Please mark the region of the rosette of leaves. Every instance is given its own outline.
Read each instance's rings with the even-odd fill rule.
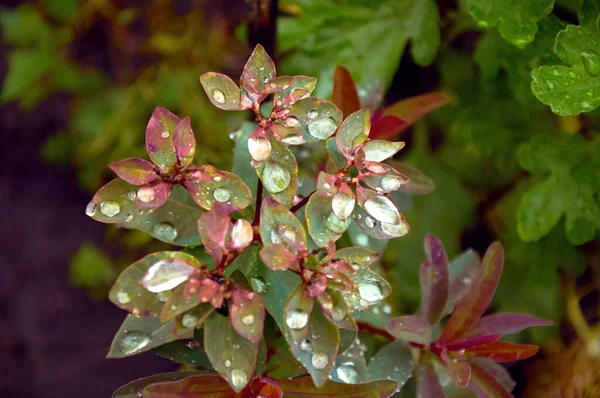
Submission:
[[[421,305],[417,315],[407,315],[392,319],[387,326],[388,332],[409,345],[416,358],[414,363],[418,396],[426,397],[443,396],[443,390],[438,379],[449,375],[457,387],[469,387],[479,397],[512,397],[511,390],[515,386],[507,371],[495,362],[509,362],[530,357],[539,351],[536,346],[499,341],[502,336],[516,333],[533,326],[546,326],[553,323],[536,317],[522,314],[496,314],[482,317],[493,297],[502,273],[504,254],[503,246],[497,241],[489,247],[480,265],[475,256],[460,262],[461,269],[450,269],[448,259],[442,244],[437,238],[430,235],[425,238],[425,250],[427,261],[422,265],[420,273]],[[448,314],[450,315],[444,327],[437,325]],[[399,346],[396,350],[405,350],[404,346]],[[393,355],[388,350],[383,355]]]

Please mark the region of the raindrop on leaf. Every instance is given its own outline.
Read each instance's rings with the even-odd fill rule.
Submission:
[[[176,228],[172,225],[168,223],[164,222],[165,223],[160,223],[156,225],[153,229],[153,234],[158,238],[162,240],[170,242],[174,241],[177,237],[178,233]]]
[[[120,304],[124,304],[123,305],[128,303],[131,301],[131,297],[127,292],[123,291],[119,291],[116,295],[117,300]]]
[[[247,374],[243,371],[239,369],[232,369],[230,375],[231,382],[235,389],[240,390],[248,383],[248,379]]]
[[[226,100],[225,95],[221,90],[215,89],[212,92],[212,96],[215,101],[216,102],[220,104],[224,104]]]
[[[596,51],[592,50],[587,50],[589,51],[584,51],[580,53],[581,58],[585,68],[589,75],[593,77],[600,75],[600,55]]]
[[[308,130],[311,135],[316,138],[321,140],[330,137],[336,129],[337,125],[332,118],[327,117],[327,118],[320,119],[308,125]]]
[[[381,186],[385,191],[389,192],[398,190],[402,184],[402,180],[396,176],[393,176],[389,175],[382,178],[381,182]]]
[[[312,346],[311,342],[307,339],[305,339],[300,342],[300,348],[302,351],[309,352],[312,350]]]
[[[250,284],[253,290],[258,293],[263,294],[267,292],[268,286],[266,282],[261,278],[257,277],[251,277],[250,280]]]
[[[290,116],[285,119],[285,125],[289,127],[295,127],[299,125],[299,122],[297,118],[293,116]]]
[[[366,216],[364,220],[365,223],[367,227],[372,228],[375,226],[375,222],[373,218],[369,216]]]
[[[312,110],[308,113],[308,117],[311,119],[314,119],[318,117],[319,115],[318,111],[314,110]]]
[[[227,359],[224,362],[224,366],[227,368],[231,367],[232,363],[231,360]]]
[[[345,383],[350,384],[354,384],[358,382],[358,372],[356,368],[352,362],[348,362],[340,365],[336,368],[336,373],[339,379]]]
[[[153,201],[155,197],[155,191],[153,187],[147,186],[142,186],[138,191],[137,196],[140,201],[144,203],[149,203]]]
[[[289,186],[291,179],[290,173],[282,166],[278,163],[267,163],[262,175],[261,181],[262,180],[265,187],[269,192],[274,193],[278,193],[283,191]]]
[[[149,335],[143,332],[133,331],[125,334],[119,345],[121,351],[125,354],[132,354],[140,350],[149,344],[151,340]]]
[[[254,324],[255,320],[255,319],[254,315],[250,314],[246,315],[242,318],[242,323],[247,326]]]
[[[270,141],[264,138],[258,137],[252,137],[254,138],[249,138],[248,143],[248,149],[252,158],[256,161],[260,162],[265,160],[269,158],[271,153],[271,145]]]
[[[142,286],[151,292],[156,293],[172,289],[184,282],[188,279],[190,275],[194,273],[195,268],[181,261],[174,259],[163,259],[152,265],[144,276],[141,281]]]
[[[184,314],[181,320],[182,325],[186,328],[190,328],[194,327],[197,321],[197,317],[193,315],[189,314]]]
[[[100,203],[100,211],[104,216],[108,217],[112,217],[116,215],[120,212],[120,206],[117,202],[113,201],[104,201]]]
[[[344,233],[348,227],[350,223],[350,218],[345,221],[341,220],[332,212],[328,217],[326,224],[328,229],[335,233],[340,234]]]
[[[290,310],[286,318],[286,323],[289,328],[296,330],[303,329],[307,325],[308,321],[308,314],[301,310]]]
[[[367,213],[374,218],[379,221],[396,225],[400,223],[400,218],[399,213],[396,207],[392,201],[388,198],[384,196],[373,196],[367,200],[364,204],[364,208]]]
[[[358,287],[359,293],[361,298],[371,303],[379,301],[383,299],[383,294],[382,289],[380,283],[376,280],[369,280],[359,283]]]
[[[213,196],[216,201],[223,203],[228,201],[231,195],[229,190],[222,188],[218,188],[213,192]]]
[[[167,131],[163,131],[160,136],[161,136],[162,139],[167,139],[170,135],[171,134]]]
[[[127,199],[131,201],[133,201],[135,200],[137,195],[136,195],[135,191],[128,191],[126,194]]]
[[[329,363],[329,359],[326,354],[322,353],[314,353],[311,359],[311,363],[315,369],[320,370],[324,369],[328,364]]]
[[[339,192],[334,195],[332,202],[332,209],[335,214],[338,218],[342,220],[346,220],[351,215],[355,205],[356,201],[353,197],[343,192]]]
[[[94,216],[97,210],[97,207],[95,203],[93,202],[89,202],[85,209],[86,215],[88,215],[90,217]]]

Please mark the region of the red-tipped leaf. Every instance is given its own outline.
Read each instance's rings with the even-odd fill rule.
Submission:
[[[393,115],[398,117],[407,122],[407,126],[412,124],[430,112],[446,104],[450,101],[450,97],[444,93],[430,93],[412,97],[398,102],[384,109],[384,115]]]
[[[470,339],[476,337],[493,334],[503,336],[517,333],[531,327],[540,326],[549,326],[553,324],[553,322],[529,315],[525,314],[506,313],[484,316],[470,329],[466,336]]]
[[[293,266],[297,261],[297,256],[286,248],[282,243],[278,243],[276,244],[270,244],[266,245],[262,248],[260,252],[260,256],[265,265],[273,270],[284,270],[289,268]]]
[[[471,367],[467,362],[463,361],[457,361],[453,360],[448,357],[448,353],[445,349],[441,355],[444,362],[455,384],[460,387],[465,387],[469,384],[471,376]]]
[[[137,158],[129,158],[110,163],[109,166],[121,179],[133,185],[144,185],[154,181],[158,178],[155,168],[153,164],[145,160]]]
[[[482,357],[489,358],[497,362],[509,362],[528,358],[534,355],[538,352],[539,348],[535,345],[521,344],[515,344],[502,341],[498,341],[494,343],[481,345],[468,348],[460,356],[465,358],[474,357]]]
[[[140,187],[137,192],[136,205],[139,208],[156,208],[162,206],[168,199],[172,189],[173,185],[170,183],[159,181]]]
[[[261,339],[263,335],[263,331],[265,314],[265,308],[261,296],[254,292],[242,289],[235,289],[232,294],[232,303],[230,309],[230,317],[232,325],[239,335],[251,341],[258,343]]]
[[[387,331],[396,337],[407,341],[425,345],[428,345],[431,341],[431,326],[427,320],[419,316],[407,315],[408,316],[403,316],[390,320],[386,327]]]
[[[345,118],[354,112],[360,109],[360,101],[355,84],[350,72],[344,66],[338,65],[335,70],[334,75],[332,101],[343,113],[343,117]]]
[[[471,365],[472,374],[470,383],[468,387],[475,392],[478,398],[514,398],[512,394],[497,380],[492,376],[482,369],[475,365]]]
[[[416,398],[444,398],[444,391],[439,383],[437,375],[433,367],[429,362],[422,361],[415,367],[416,393]]]
[[[173,136],[176,126],[180,123],[181,119],[163,107],[157,107],[154,111],[148,124],[146,130],[146,147],[148,155],[153,162],[163,170],[168,171],[172,169],[177,160],[173,145]]]
[[[371,138],[393,137],[395,136],[406,127],[410,124],[406,122],[406,121],[396,116],[392,115],[388,115],[378,118],[373,117],[372,124],[370,135]]]
[[[196,143],[195,137],[191,127],[191,121],[189,117],[185,117],[175,128],[173,138],[173,146],[181,167],[184,168],[188,166],[192,161],[194,156]]]
[[[456,350],[456,351],[465,349],[471,347],[477,346],[485,344],[490,344],[497,341],[502,337],[499,335],[487,335],[483,336],[479,336],[454,343],[445,345],[446,350]]]
[[[448,296],[449,282],[448,259],[445,250],[441,241],[432,235],[425,236],[425,250],[427,262],[421,266],[420,276],[421,298],[420,316],[428,320],[430,324],[435,324],[439,319],[446,305]]]

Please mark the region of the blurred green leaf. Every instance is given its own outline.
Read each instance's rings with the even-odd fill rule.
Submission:
[[[51,36],[51,29],[38,10],[26,3],[22,3],[18,8],[10,9],[0,8],[0,26],[2,30],[3,41],[10,45],[19,46],[32,46],[38,44],[47,39]]]
[[[84,242],[70,260],[70,273],[71,283],[77,287],[92,287],[103,286],[112,281],[116,273],[116,266],[111,259],[93,244]]]
[[[14,100],[21,96],[26,96],[32,85],[44,74],[49,71],[56,60],[56,56],[52,51],[44,50],[16,50],[8,54],[8,71],[3,83],[0,95],[0,102],[5,103]],[[29,99],[30,106],[35,104],[43,98],[43,92],[35,91],[29,91],[29,93],[36,93],[35,99]]]
[[[79,7],[78,0],[43,0],[42,2],[49,13],[54,17],[60,20],[67,20],[73,17],[76,13]]]

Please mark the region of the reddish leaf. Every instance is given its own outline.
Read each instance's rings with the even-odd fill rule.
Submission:
[[[426,319],[433,325],[438,321],[447,302],[449,285],[449,278],[448,269],[449,265],[447,255],[441,241],[432,235],[425,236],[425,251],[427,259],[426,263],[422,265],[420,273],[421,300],[420,315]]]
[[[217,245],[222,249],[226,249],[226,239],[228,235],[230,223],[230,217],[225,206],[219,203],[215,202],[212,209],[202,215],[204,219],[204,226],[207,236]]]
[[[357,91],[356,86],[350,73],[344,66],[338,65],[335,70],[334,76],[333,87],[332,101],[343,113],[343,117],[346,118],[352,113],[360,109],[360,100]]]
[[[276,71],[274,63],[267,53],[262,45],[258,44],[253,51],[244,67],[241,78],[241,86],[247,90],[249,94],[256,94],[261,93],[267,83],[276,76]]]
[[[217,107],[224,110],[243,110],[251,108],[252,104],[250,100],[242,95],[241,91],[231,78],[223,74],[211,72],[207,72],[200,76],[200,79],[202,86],[211,102]]]
[[[503,386],[509,391],[513,390],[516,384],[505,367],[499,364],[488,358],[472,358],[468,361],[472,368],[472,370],[476,367],[482,370],[495,379]],[[472,374],[475,372],[473,370]]]
[[[281,388],[283,389],[285,398],[305,398],[309,396],[317,398],[322,397],[337,397],[384,398],[390,397],[396,388],[397,384],[392,381],[378,381],[362,384],[348,384],[329,381],[319,388],[315,387],[310,377],[305,377],[301,378],[288,380],[283,380],[279,382]]]
[[[254,378],[250,384],[250,389],[254,395],[258,397],[271,398],[283,398],[283,392],[279,385],[279,383],[275,381],[261,376],[259,376]]]
[[[262,339],[265,315],[265,311],[263,302],[261,296],[254,292],[238,288],[233,291],[232,296],[232,303],[230,309],[230,317],[232,325],[239,335],[251,341],[258,342]]]
[[[446,350],[444,350],[441,356],[455,384],[460,387],[464,387],[468,385],[471,377],[471,369],[470,365],[466,362],[462,361],[456,361],[449,358]]]
[[[231,212],[243,209],[252,203],[252,194],[250,190],[240,177],[232,173],[220,170],[210,165],[205,165],[200,167],[188,169],[183,175],[186,177],[185,186],[196,203],[205,209],[210,210],[214,203],[219,203],[226,207],[227,211]]]
[[[416,398],[444,398],[444,391],[439,383],[437,375],[433,367],[429,362],[422,361],[415,367],[416,391]]]
[[[150,385],[143,390],[143,397],[154,398],[179,398],[184,396],[188,396],[212,398],[231,398],[242,397],[245,395],[236,393],[232,390],[227,382],[221,376],[208,374],[206,375],[197,375],[188,377],[182,380],[170,382],[163,382]]]
[[[172,189],[173,185],[169,183],[160,181],[156,181],[156,182],[140,187],[137,192],[136,201],[136,206],[139,208],[156,208],[165,204],[168,199]]]
[[[146,129],[146,149],[152,161],[164,171],[170,171],[177,160],[172,143],[175,129],[181,120],[175,115],[162,107],[157,107],[154,111]]]
[[[129,158],[110,163],[109,166],[120,178],[129,183],[135,185],[144,185],[150,183],[158,178],[153,164],[145,160],[137,158]]]
[[[284,270],[289,268],[293,266],[297,261],[297,256],[293,253],[288,250],[284,245],[280,243],[274,244],[268,244],[263,247],[260,252],[260,256],[262,260],[267,266],[273,270]]]
[[[181,167],[184,168],[190,164],[194,156],[196,143],[194,134],[191,127],[191,122],[189,117],[186,117],[176,126],[173,137],[173,146]]]
[[[464,354],[461,356],[465,358],[474,357],[484,357],[489,358],[497,362],[509,362],[528,358],[534,355],[538,352],[538,347],[533,345],[521,344],[515,344],[507,342],[499,341],[498,342],[476,346],[465,349]]]
[[[502,271],[504,258],[504,250],[500,242],[494,242],[488,249],[485,255],[478,273],[474,281],[469,290],[464,297],[458,304],[447,323],[440,338],[440,342],[447,343],[455,341],[459,339],[476,323],[487,308],[492,299],[499,282]]]
[[[446,345],[444,346],[448,350],[456,350],[456,351],[484,344],[489,344],[497,341],[502,337],[499,335],[486,335],[484,336],[480,336],[470,339],[463,340],[458,342]]]
[[[478,398],[514,398],[512,394],[499,382],[494,377],[487,373],[482,369],[475,365],[471,365],[472,374],[471,381],[468,387],[475,392]]]
[[[223,257],[223,250],[217,243],[212,240],[207,231],[205,219],[207,213],[203,213],[198,220],[198,230],[206,251],[214,259],[216,264],[220,264]]]
[[[549,326],[553,324],[553,322],[529,315],[523,314],[504,313],[500,314],[490,315],[480,319],[468,332],[465,337],[471,338],[486,335],[494,334],[502,336],[507,335],[514,334],[531,327],[538,326]]]
[[[452,313],[457,305],[469,290],[479,270],[481,260],[478,254],[474,251],[469,249],[453,260],[450,266],[451,273],[455,274],[451,278],[449,289],[449,295],[447,304],[443,314],[445,315]]]
[[[390,320],[386,327],[387,331],[396,337],[406,341],[427,345],[431,342],[431,327],[427,320],[421,317],[412,315],[406,315],[408,316],[403,316]]]
[[[396,136],[399,132],[409,125],[406,121],[396,116],[392,115],[388,115],[378,118],[374,117],[372,121],[372,125],[370,135],[371,138],[392,138]]]
[[[337,176],[321,171],[318,176],[317,187],[317,192],[322,196],[328,197],[333,196],[337,192],[337,188],[335,184],[337,180]]]
[[[407,126],[412,124],[430,112],[446,104],[450,101],[450,97],[444,93],[430,93],[412,97],[398,102],[384,109],[384,115],[393,115],[398,117],[407,122]]]

